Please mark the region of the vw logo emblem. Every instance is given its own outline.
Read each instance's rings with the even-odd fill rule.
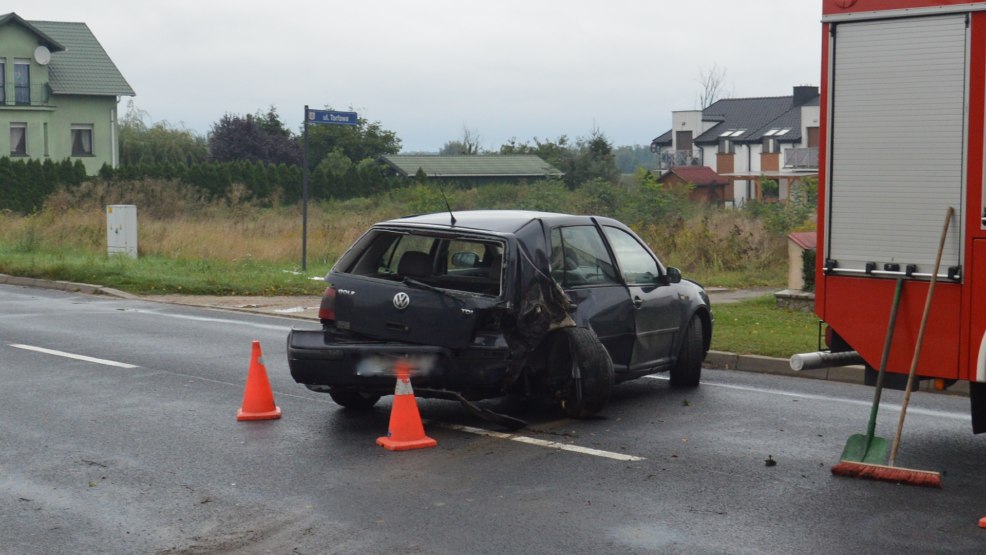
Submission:
[[[410,299],[408,295],[404,292],[399,292],[394,296],[393,300],[393,304],[395,308],[399,310],[403,310],[407,309],[410,303]]]

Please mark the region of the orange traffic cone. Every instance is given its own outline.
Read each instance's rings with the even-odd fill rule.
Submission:
[[[281,409],[275,405],[273,395],[263,360],[259,341],[253,340],[252,345],[252,355],[241,408],[237,411],[237,421],[280,419],[281,415]]]
[[[395,369],[397,380],[387,436],[377,438],[376,443],[392,451],[410,450],[437,446],[437,441],[425,435],[420,415],[409,379],[409,367],[406,361],[399,360]]]

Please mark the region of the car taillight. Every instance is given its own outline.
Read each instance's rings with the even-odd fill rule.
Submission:
[[[336,289],[329,285],[324,292],[319,309],[318,315],[320,320],[325,321],[333,321],[336,319],[335,310]]]

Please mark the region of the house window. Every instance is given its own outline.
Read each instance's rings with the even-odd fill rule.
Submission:
[[[6,104],[6,84],[5,61],[2,59],[0,59],[0,104]]]
[[[763,147],[762,151],[766,154],[770,154],[779,153],[779,145],[777,139],[773,137],[768,136],[763,138]]]
[[[719,140],[718,151],[719,154],[735,154],[735,144],[729,139],[721,136]]]
[[[93,128],[92,124],[87,124],[83,125],[77,124],[71,126],[72,157],[93,156]]]
[[[26,123],[10,123],[10,143],[11,147],[10,152],[11,156],[27,156],[27,151],[26,147],[27,141],[27,127]]]
[[[14,66],[14,78],[15,100],[15,104],[30,104],[31,100],[30,87],[30,62],[27,60],[15,59]]]

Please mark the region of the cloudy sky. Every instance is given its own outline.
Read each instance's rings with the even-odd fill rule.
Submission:
[[[154,122],[165,121],[205,134],[224,113],[248,114],[274,105],[289,128],[300,129],[304,105],[354,111],[399,135],[405,152],[435,151],[468,128],[486,149],[495,149],[512,138],[529,143],[533,138],[584,137],[597,128],[615,145],[649,144],[651,139],[669,128],[671,110],[697,109],[702,75],[717,67],[725,71],[725,88],[731,97],[784,96],[796,85],[819,85],[821,0],[563,0],[363,0],[308,2],[295,1],[159,0],[6,0],[0,11],[14,11],[26,20],[85,21],[138,95],[133,100]]]

